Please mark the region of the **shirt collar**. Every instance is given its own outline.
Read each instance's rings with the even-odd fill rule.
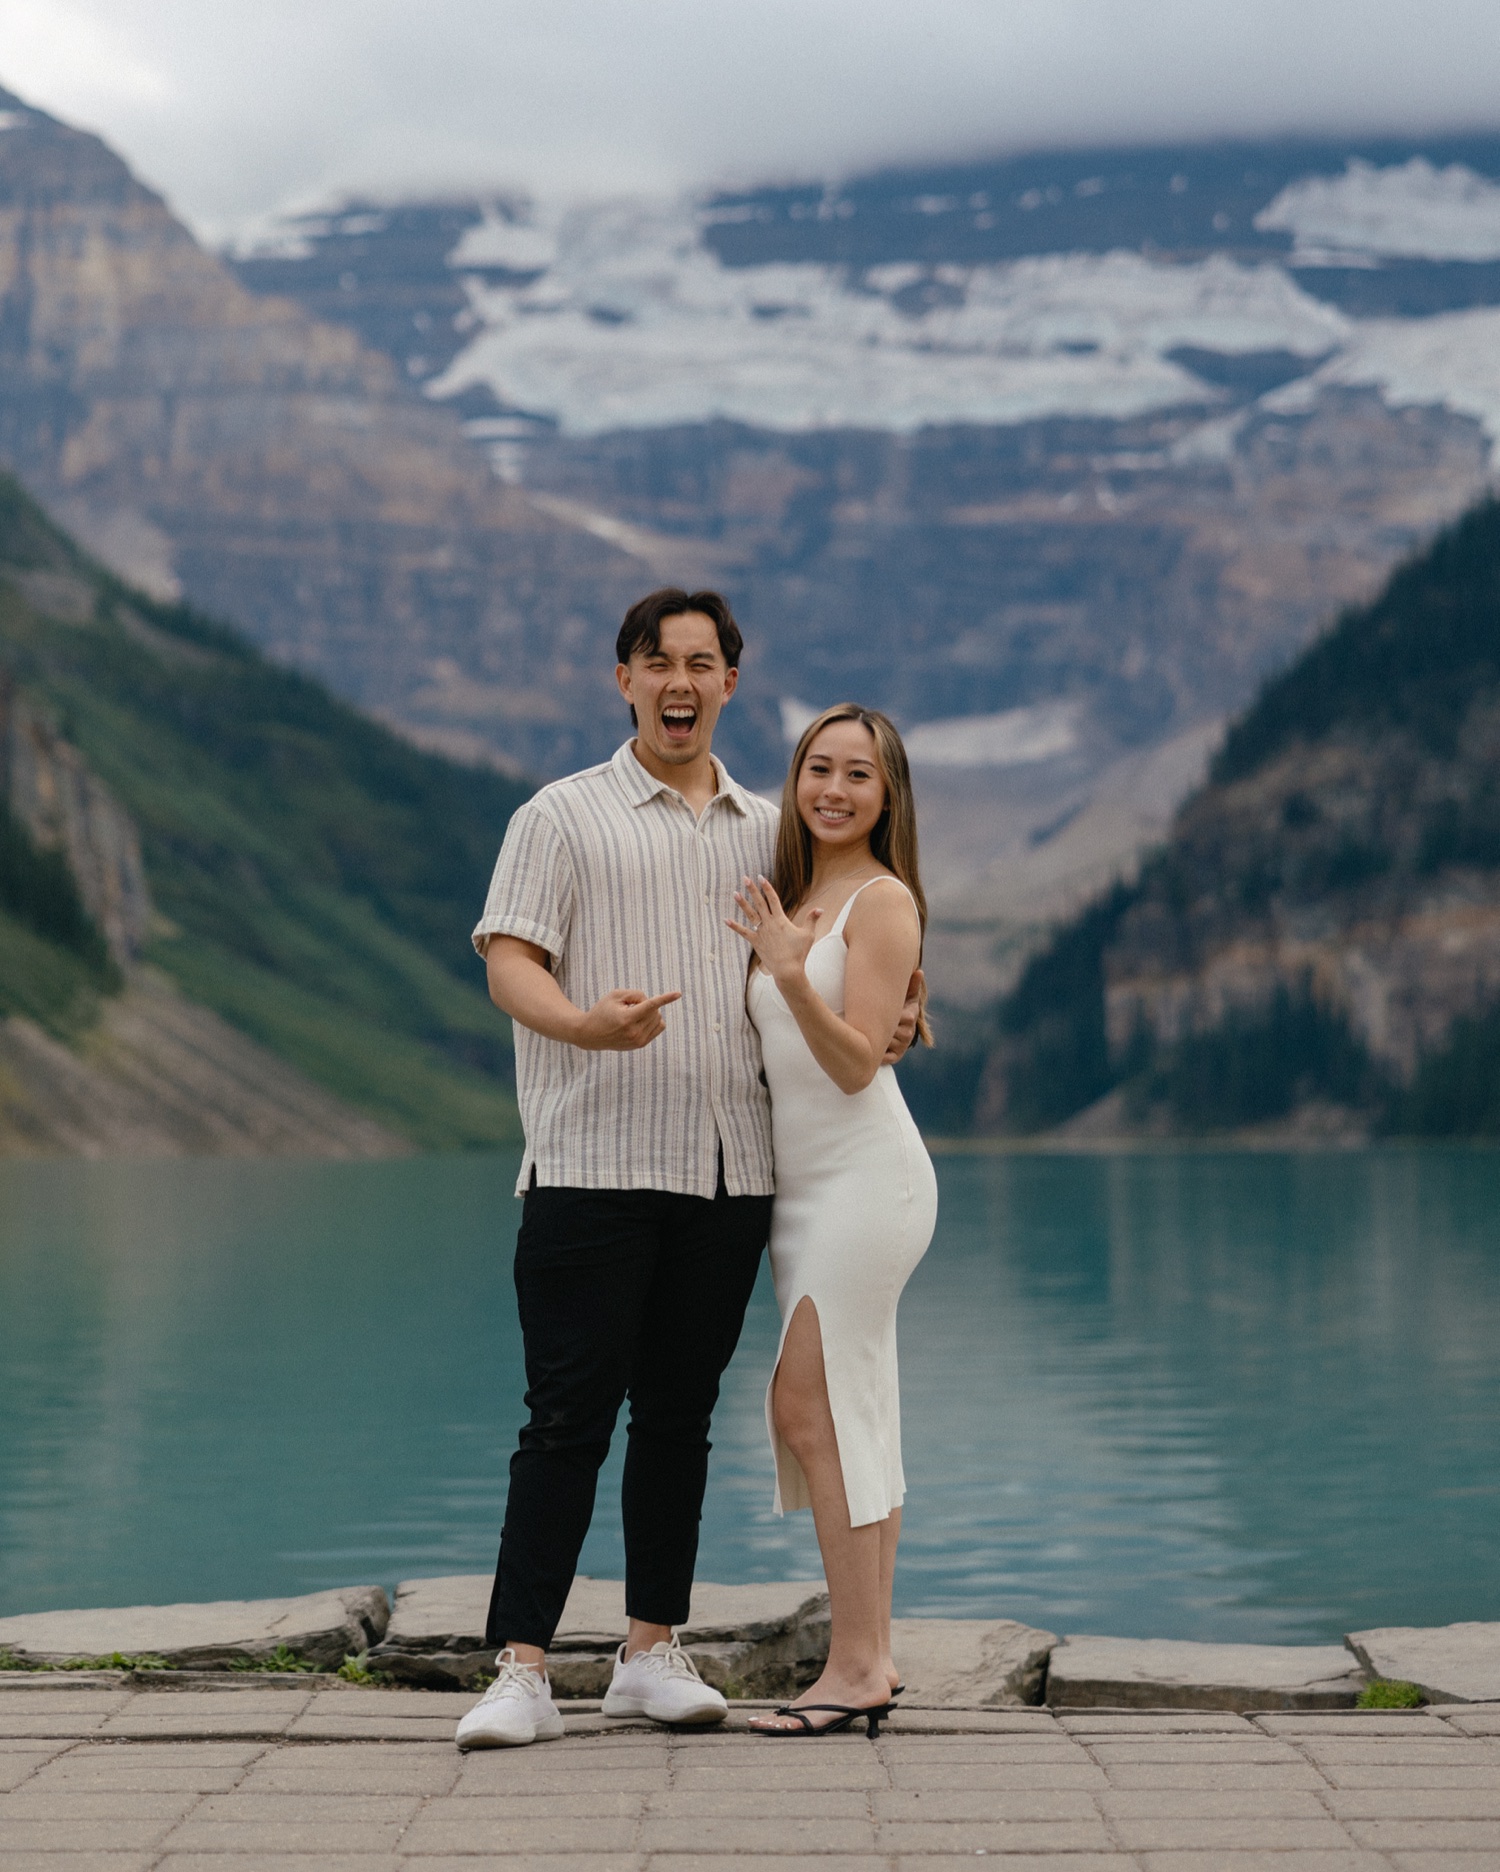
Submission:
[[[634,753],[632,743],[628,741],[618,749],[611,762],[613,772],[634,806],[640,806],[665,793],[681,797],[668,783],[655,779],[644,767]],[[710,755],[710,759],[717,779],[717,793],[710,807],[722,800],[743,816],[749,812],[743,790],[733,779],[717,756]]]

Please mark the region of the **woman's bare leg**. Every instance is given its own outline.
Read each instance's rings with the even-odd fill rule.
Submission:
[[[773,1382],[772,1409],[777,1428],[800,1463],[807,1480],[830,1598],[831,1638],[828,1660],[818,1681],[796,1699],[796,1704],[825,1702],[865,1708],[883,1703],[892,1687],[883,1662],[889,1649],[889,1590],[883,1579],[884,1522],[851,1527],[826,1381],[820,1326],[813,1302],[804,1297],[793,1315]],[[787,1719],[751,1719],[755,1727],[797,1728]],[[835,1718],[817,1717],[818,1726]]]
[[[882,1615],[882,1666],[893,1691],[900,1679],[892,1656],[891,1633],[891,1614],[895,1565],[903,1512],[897,1507],[880,1525],[880,1584]]]

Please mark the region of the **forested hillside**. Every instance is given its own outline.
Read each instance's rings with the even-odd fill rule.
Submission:
[[[1397,572],[1374,604],[1348,612],[1232,725],[1207,787],[1183,808],[1171,839],[1129,888],[1120,888],[1061,931],[1000,1008],[977,1105],[980,1127],[1025,1133],[1063,1123],[1092,1106],[1097,1128],[1205,1131],[1293,1119],[1309,1127],[1432,1135],[1500,1135],[1500,502],[1488,499]]]
[[[350,1105],[422,1147],[479,1146],[516,1135],[508,1027],[489,1006],[468,940],[505,822],[526,789],[497,773],[463,768],[419,751],[332,698],[319,684],[270,664],[235,634],[179,605],[156,603],[97,568],[10,479],[0,479],[0,872],[0,1013],[25,1015],[55,1036],[84,1048],[100,1009],[142,963],[165,971],[185,993]],[[55,819],[56,841],[37,834]]]

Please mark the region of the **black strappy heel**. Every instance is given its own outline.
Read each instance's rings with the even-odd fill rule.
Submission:
[[[795,1729],[752,1728],[753,1733],[775,1737],[827,1736],[847,1731],[862,1718],[867,1722],[866,1735],[871,1740],[878,1739],[880,1721],[890,1719],[894,1705],[888,1701],[882,1705],[863,1708],[839,1705],[781,1706],[772,1713],[778,1717],[789,1716],[798,1720],[801,1726]],[[836,1712],[839,1719],[828,1725],[816,1726],[807,1720],[808,1712]]]

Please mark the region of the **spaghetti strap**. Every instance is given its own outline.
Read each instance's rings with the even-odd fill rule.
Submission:
[[[868,880],[851,893],[840,910],[834,924],[828,933],[830,936],[842,934],[849,914],[856,899],[866,890],[872,886],[887,881],[895,883],[911,898],[911,892],[901,879],[890,873],[883,873],[878,876]]]

